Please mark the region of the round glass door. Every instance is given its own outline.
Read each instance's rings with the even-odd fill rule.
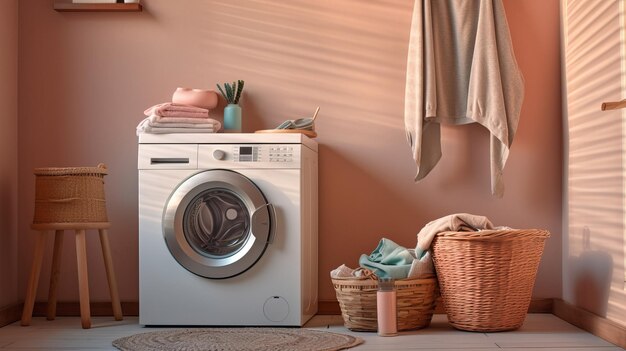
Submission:
[[[242,273],[254,265],[263,254],[273,233],[274,223],[274,213],[272,205],[268,203],[259,188],[248,178],[237,172],[224,170],[209,170],[194,175],[182,182],[173,192],[167,202],[163,216],[163,232],[167,246],[174,258],[185,268],[193,273],[207,278],[222,279],[232,277]]]
[[[197,253],[215,258],[227,257],[237,252],[243,247],[250,235],[250,215],[246,206],[238,196],[227,189],[219,188],[211,188],[202,192],[191,201],[184,214],[183,221],[183,232],[187,241]]]

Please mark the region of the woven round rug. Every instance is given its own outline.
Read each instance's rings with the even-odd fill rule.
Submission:
[[[202,328],[166,330],[143,333],[121,338],[113,341],[113,346],[124,351],[136,351],[177,350],[192,351],[196,350],[211,351],[263,351],[270,350],[293,351],[331,351],[347,349],[363,343],[362,339],[347,335],[318,330],[281,328],[262,328]]]

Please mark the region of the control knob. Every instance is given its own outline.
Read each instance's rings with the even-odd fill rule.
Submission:
[[[224,159],[226,155],[224,151],[217,149],[213,151],[213,157],[217,160],[222,160]]]

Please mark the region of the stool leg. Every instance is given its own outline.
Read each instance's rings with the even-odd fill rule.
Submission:
[[[44,252],[46,242],[47,234],[45,231],[40,231],[37,238],[31,270],[28,287],[26,293],[23,312],[21,320],[21,326],[29,326],[31,322],[38,284]]]
[[[90,312],[89,296],[88,275],[87,264],[86,239],[85,230],[76,230],[76,243],[77,265],[78,272],[79,294],[81,321],[83,329],[88,329],[91,327]]]
[[[47,320],[54,320],[56,315],[57,296],[56,292],[59,278],[60,274],[60,267],[62,255],[62,251],[64,231],[62,230],[55,230],[55,236],[53,256],[50,279],[49,291],[48,295],[47,316]]]
[[[110,248],[108,237],[108,233],[106,229],[99,229],[99,234],[105,266],[110,293],[112,302],[112,306],[115,320],[122,320],[123,318],[116,280]]]

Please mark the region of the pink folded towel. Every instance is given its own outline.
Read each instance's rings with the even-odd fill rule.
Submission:
[[[165,103],[157,104],[145,110],[144,113],[146,116],[155,115],[163,117],[173,117],[196,118],[209,118],[209,110],[204,108],[197,107],[188,105],[177,104],[169,102]]]
[[[183,117],[164,117],[156,115],[151,115],[148,117],[152,123],[177,123],[197,124],[214,123],[215,120],[211,118]]]

